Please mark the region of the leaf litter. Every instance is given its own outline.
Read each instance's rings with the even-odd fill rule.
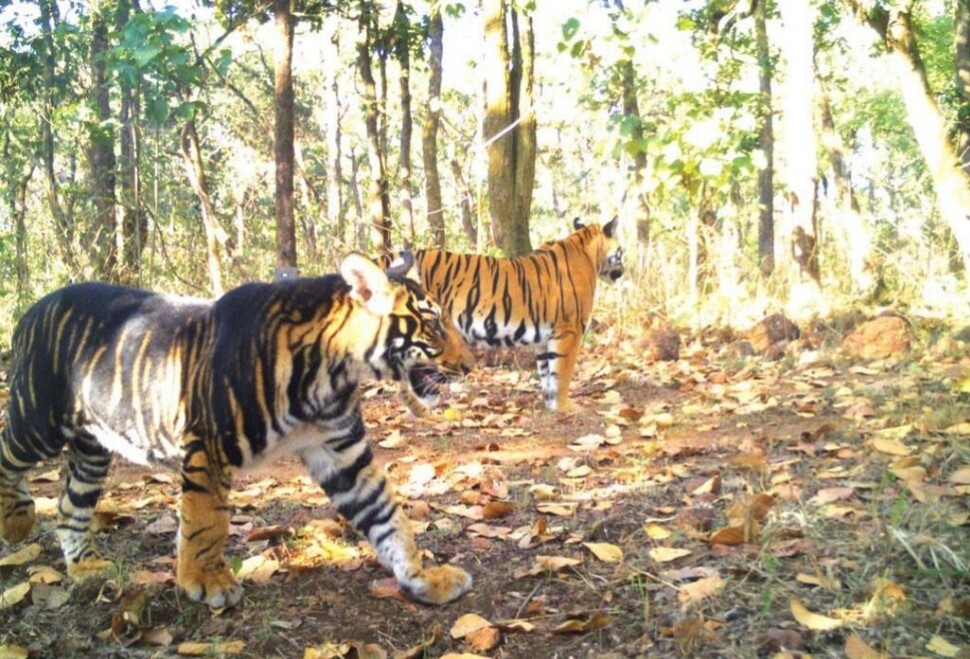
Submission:
[[[38,505],[38,534],[0,554],[0,643],[12,653],[114,653],[120,657],[160,646],[182,654],[264,656],[285,647],[287,656],[548,656],[580,652],[702,657],[733,646],[748,654],[794,652],[862,657],[913,655],[956,656],[970,647],[970,579],[965,538],[970,522],[970,402],[962,388],[970,358],[913,355],[894,361],[856,363],[837,356],[821,367],[797,360],[728,362],[718,359],[718,345],[697,337],[677,362],[644,363],[629,342],[603,343],[586,353],[572,388],[585,411],[560,418],[541,411],[532,374],[506,363],[477,370],[463,383],[448,412],[425,419],[410,418],[393,391],[385,388],[366,398],[365,411],[377,454],[402,498],[428,562],[452,562],[470,569],[476,582],[468,596],[441,609],[415,606],[294,461],[237,479],[229,553],[247,590],[242,606],[214,613],[185,602],[174,588],[175,477],[118,464],[99,513],[98,541],[112,557],[123,556],[125,569],[110,581],[80,587],[65,579],[57,548],[42,533],[53,529],[60,465],[50,462],[29,480]]]

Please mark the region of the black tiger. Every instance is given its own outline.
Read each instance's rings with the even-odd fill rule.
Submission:
[[[219,607],[235,604],[243,594],[223,555],[231,513],[227,501],[234,471],[285,454],[297,454],[337,508],[372,543],[382,564],[395,575],[405,592],[418,601],[439,604],[458,598],[471,586],[471,576],[455,566],[423,567],[408,521],[373,458],[359,407],[359,383],[372,378],[402,380],[417,401],[434,404],[441,383],[469,367],[469,353],[449,323],[443,323],[438,305],[403,274],[411,263],[384,272],[365,257],[353,253],[342,262],[340,274],[268,284],[254,283],[235,288],[214,302],[169,296],[99,283],[71,285],[47,295],[28,310],[15,328],[6,425],[0,438],[0,536],[10,543],[26,538],[34,522],[34,504],[25,486],[27,469],[67,448],[68,477],[58,503],[58,538],[71,576],[77,579],[112,566],[95,551],[90,524],[114,452],[141,465],[177,461],[181,470],[180,524],[177,543],[177,581],[191,599]]]

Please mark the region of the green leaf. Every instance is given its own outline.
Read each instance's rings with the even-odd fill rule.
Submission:
[[[150,62],[156,58],[160,51],[159,48],[151,44],[142,44],[134,49],[132,54],[136,64],[140,67],[145,67]]]
[[[570,18],[562,25],[562,31],[564,40],[569,41],[576,35],[580,27],[580,21],[576,18]]]

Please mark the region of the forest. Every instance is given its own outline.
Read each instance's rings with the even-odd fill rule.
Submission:
[[[390,386],[374,385],[364,397],[368,432],[430,554],[471,566],[476,589],[444,610],[417,607],[403,597],[295,463],[237,479],[231,536],[238,578],[248,582],[245,607],[212,613],[178,598],[170,556],[155,560],[176,531],[177,478],[116,466],[116,492],[99,504],[96,527],[130,564],[123,577],[88,588],[65,581],[52,533],[58,465],[30,479],[43,528],[23,546],[0,546],[0,657],[217,655],[343,657],[493,656],[956,657],[970,652],[970,444],[970,1],[957,0],[0,0],[0,371],[6,373],[14,325],[31,303],[67,283],[95,280],[205,298],[294,270],[304,277],[333,272],[349,251],[377,257],[409,245],[513,258],[571,234],[575,217],[590,225],[617,219],[626,272],[612,287],[601,283],[572,389],[582,412],[558,416],[539,409],[534,356],[512,351],[475,352],[480,364],[433,418],[414,418]]]

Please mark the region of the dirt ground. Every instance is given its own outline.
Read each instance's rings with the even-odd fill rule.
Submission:
[[[122,565],[118,577],[74,585],[63,579],[63,562],[53,534],[54,463],[35,470],[31,485],[40,512],[34,534],[20,545],[0,549],[0,591],[26,596],[0,610],[0,656],[69,657],[153,657],[230,654],[247,657],[439,657],[447,654],[511,658],[626,657],[970,656],[970,481],[970,402],[964,388],[970,360],[962,346],[873,363],[856,363],[831,350],[790,352],[778,360],[721,356],[720,347],[689,339],[676,362],[645,363],[636,343],[592,336],[572,388],[582,411],[564,417],[543,412],[528,356],[493,358],[454,390],[451,406],[430,419],[416,419],[406,411],[393,387],[371,387],[364,407],[376,453],[405,502],[430,560],[460,564],[475,577],[472,593],[439,609],[407,602],[353,531],[338,519],[322,493],[290,459],[237,478],[230,552],[247,588],[240,606],[215,613],[180,596],[173,575],[176,479],[117,463],[97,520],[104,553]],[[38,551],[15,558],[36,543]]]

